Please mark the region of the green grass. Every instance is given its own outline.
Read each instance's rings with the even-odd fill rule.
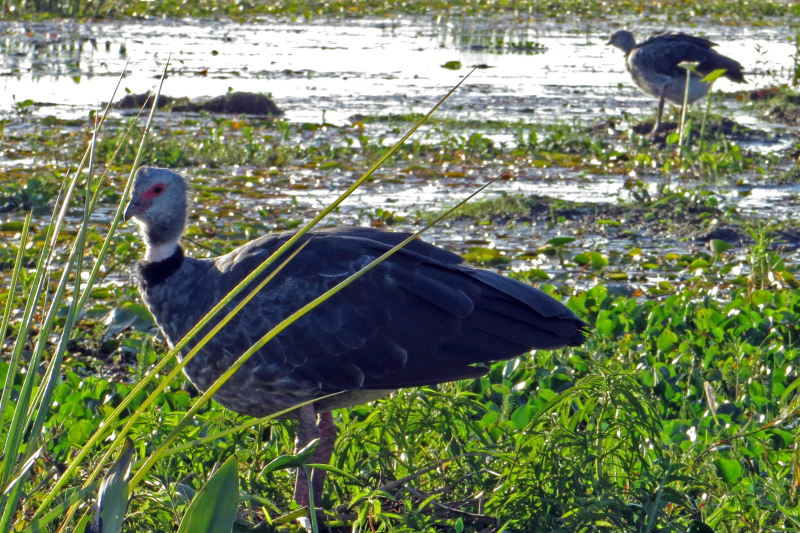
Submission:
[[[633,200],[606,207],[508,195],[462,207],[449,231],[472,235],[473,224],[488,244],[465,243],[467,260],[493,268],[524,265],[508,272],[562,299],[594,327],[588,343],[577,349],[537,352],[492,366],[490,374],[478,380],[401,391],[373,404],[334,413],[341,432],[332,464],[346,474],[331,472],[322,505],[331,512],[332,531],[471,532],[494,531],[755,532],[790,531],[800,527],[797,442],[800,261],[792,249],[781,249],[780,236],[796,230],[796,223],[749,218],[726,206],[712,186],[747,178],[775,182],[777,172],[796,173],[796,162],[785,154],[751,155],[722,135],[711,137],[705,149],[657,145],[627,132],[596,131],[579,124],[488,124],[431,121],[436,130],[400,146],[397,159],[373,175],[376,184],[440,178],[471,186],[509,165],[577,172],[587,179],[646,170],[682,183],[653,190],[631,178],[628,190]],[[76,494],[108,449],[108,439],[91,448],[72,476],[56,490],[66,467],[120,406],[123,421],[140,414],[130,427],[135,472],[161,445],[170,449],[136,485],[127,510],[124,531],[175,531],[188,512],[191,494],[207,485],[216,467],[236,455],[240,496],[237,531],[298,529],[291,517],[293,474],[285,469],[259,475],[270,461],[292,452],[295,422],[253,421],[210,402],[201,406],[193,386],[179,374],[145,409],[145,398],[156,391],[155,380],[129,396],[169,353],[137,296],[130,273],[142,247],[128,229],[109,237],[110,254],[80,315],[69,314],[80,275],[64,278],[64,296],[54,308],[50,332],[37,320],[27,337],[22,312],[36,286],[36,262],[48,246],[49,214],[65,177],[44,161],[81,159],[87,134],[60,120],[29,118],[49,126],[4,139],[8,158],[34,158],[34,166],[11,167],[1,186],[10,214],[1,227],[0,258],[9,328],[0,365],[0,380],[7,376],[13,339],[22,331],[14,365],[42,357],[31,372],[10,374],[1,444],[8,444],[10,415],[27,398],[52,385],[51,403],[36,439],[42,448],[17,486],[19,502],[10,530],[22,530],[48,497],[54,497],[42,514]],[[320,176],[351,176],[388,150],[384,139],[408,128],[407,118],[328,128],[322,141],[315,125],[203,117],[154,125],[146,161],[190,172],[199,208],[192,214],[187,249],[195,255],[219,253],[266,232],[300,226],[313,215],[296,205],[254,209],[252,202],[276,187],[313,187]],[[99,206],[109,211],[118,204],[139,144],[127,138],[128,120],[110,120],[94,148],[98,165],[120,150],[107,181],[98,186],[77,179],[72,207],[82,210],[94,190]],[[64,226],[55,242],[52,281],[41,278],[49,306],[78,228]],[[737,226],[748,242],[736,248],[714,239],[707,246],[681,241],[720,222]],[[90,223],[81,256],[91,268],[109,231],[107,219]],[[70,531],[90,509],[97,489],[92,484],[67,525],[55,520],[43,529]],[[417,226],[431,219],[426,214],[401,219],[385,209],[363,214],[374,222]],[[18,254],[23,212],[34,210],[29,246]],[[12,480],[25,461],[14,453],[4,458],[4,480]],[[641,250],[635,232],[651,229],[661,245]],[[518,249],[502,249],[503,235],[525,229]],[[497,131],[514,131],[516,140],[503,146],[489,137]],[[166,441],[192,407],[200,406],[172,443]],[[78,321],[64,344],[59,337],[73,317]],[[60,357],[60,371],[46,375],[46,365]],[[312,171],[310,181],[292,180],[303,169]],[[175,361],[167,360],[158,377],[175,369]],[[41,330],[47,342],[34,346]]]
[[[627,15],[684,22],[709,17],[731,24],[744,23],[768,25],[780,21],[792,23],[800,13],[800,9],[795,3],[772,0],[762,0],[743,3],[731,0],[717,0],[700,3],[685,0],[660,4],[642,0],[589,1],[565,0],[554,2],[543,0],[501,0],[493,2],[482,0],[431,0],[412,2],[404,0],[368,0],[364,1],[338,0],[329,2],[296,0],[289,2],[264,1],[244,2],[237,0],[196,0],[188,4],[175,0],[153,3],[134,0],[103,0],[95,2],[69,0],[22,2],[18,0],[5,0],[6,14],[16,18],[71,17],[151,17],[174,16],[210,17],[223,15],[238,18],[248,18],[260,15],[290,16],[299,19],[309,19],[319,16],[343,16],[347,17],[398,13],[409,14],[477,14],[494,16],[500,14],[569,20],[577,18],[617,17]]]
[[[336,413],[342,434],[332,464],[359,478],[359,484],[333,474],[323,502],[328,509],[350,506],[341,519],[347,528],[405,531],[448,531],[460,517],[466,531],[480,531],[487,520],[511,521],[511,531],[580,531],[587,527],[611,531],[695,531],[701,520],[717,531],[772,531],[798,518],[798,501],[793,489],[798,401],[797,388],[799,293],[791,287],[799,264],[755,247],[747,259],[768,266],[735,276],[722,272],[742,263],[732,252],[722,252],[720,259],[636,257],[637,264],[662,262],[671,273],[692,273],[687,280],[659,285],[647,298],[614,296],[602,281],[590,290],[573,293],[568,305],[594,325],[595,331],[585,347],[561,352],[539,352],[510,363],[498,363],[485,379],[430,388],[405,390],[375,404]],[[289,512],[292,477],[287,471],[259,479],[261,466],[292,449],[292,422],[247,429],[159,463],[131,501],[126,530],[170,530],[187,504],[173,493],[178,482],[198,488],[215,463],[235,453],[239,459],[241,489],[271,501],[281,513]],[[45,428],[49,453],[56,462],[66,459],[74,447],[83,443],[130,386],[97,375],[96,367],[67,358],[69,370],[54,394],[58,405]],[[132,435],[140,459],[168,432],[191,403],[191,386],[180,380],[168,388],[155,407],[134,426]],[[211,404],[201,410],[183,442],[246,420]],[[262,505],[245,504],[245,520],[255,525],[263,520]],[[145,372],[163,348],[139,354],[136,372]],[[432,494],[434,500],[471,514],[447,514],[433,503],[422,504]],[[45,479],[50,467],[37,465],[31,486]],[[376,491],[393,480],[415,474],[407,484]],[[569,291],[557,283],[545,289]],[[420,472],[443,461],[444,467]]]

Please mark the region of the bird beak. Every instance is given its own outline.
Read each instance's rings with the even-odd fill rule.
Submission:
[[[605,44],[607,46],[613,44],[613,39],[609,39]]]
[[[143,203],[141,198],[137,196],[133,196],[127,206],[124,213],[124,218],[125,222],[131,221],[130,219],[146,210],[148,206]]]

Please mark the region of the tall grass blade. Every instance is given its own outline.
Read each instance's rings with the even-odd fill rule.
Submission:
[[[22,230],[20,235],[19,246],[15,260],[10,283],[8,288],[6,305],[0,329],[0,339],[5,339],[8,328],[15,295],[20,273],[22,266],[22,261],[27,244],[28,235],[31,224],[32,213],[28,213],[24,221]],[[16,376],[16,370],[19,363],[19,357],[15,357],[12,353],[7,371],[5,383],[0,400],[0,430],[4,427],[5,414],[7,405],[13,388],[14,377]]]
[[[183,367],[200,348],[196,345],[179,364],[159,383],[154,391],[143,401],[139,407],[128,419],[124,427],[109,447],[85,483],[89,484],[97,477],[110,456],[116,448],[124,439],[137,419],[160,395],[168,385],[181,371]],[[126,397],[113,413],[107,417],[103,426],[99,428],[69,465],[56,486],[65,483],[65,479],[77,469],[83,459],[97,442],[115,427],[114,423],[130,401],[144,389],[145,382],[143,379]],[[240,309],[300,251],[305,246],[303,245],[296,251],[241,302],[218,324],[202,339],[206,341],[215,335],[224,325]],[[160,370],[166,363],[162,360],[163,364],[157,365],[149,375]],[[38,511],[42,512],[44,505],[45,501]]]
[[[94,446],[115,427],[114,422],[127,407],[132,400],[175,356],[203,328],[238,294],[312,228],[340,204],[378,169],[461,85],[473,72],[474,72],[474,68],[452,89],[393,146],[388,150],[386,154],[338,198],[321,212],[241,282],[206,315],[135,387],[107,419],[107,423],[95,433],[71,463],[56,485],[56,489],[43,502],[34,517],[40,516],[55,497],[55,492],[64,486],[77,469],[80,463]],[[137,154],[132,173],[122,197],[122,201],[113,222],[117,223],[125,206],[124,201],[129,195],[134,173],[139,162],[144,142],[144,137]],[[97,466],[87,483],[94,479],[108,457],[119,444],[119,439],[127,433],[123,430],[116,441],[112,444],[104,457]],[[196,345],[194,350],[185,356],[180,364],[186,365],[191,358],[208,341],[203,339]],[[152,119],[156,106],[152,106],[148,127]],[[232,311],[231,317],[238,312],[238,308]],[[161,85],[156,96],[156,102],[160,93]],[[103,255],[106,247],[104,242]],[[224,325],[221,321],[219,328]],[[133,415],[138,416],[138,412]]]
[[[13,487],[17,483],[25,477],[29,470],[40,456],[43,450],[41,447],[29,457],[15,473],[15,476],[3,490],[3,494],[7,494]]]
[[[12,378],[16,375],[16,365],[27,337],[36,303],[40,299],[45,275],[49,268],[61,224],[78,178],[92,152],[92,144],[87,149],[71,180],[63,181],[55,202],[52,216],[37,265],[36,272],[32,286],[35,287],[32,297],[28,298],[17,340],[11,359],[14,367],[9,369],[8,376]],[[5,449],[5,456],[6,460],[0,480],[4,485],[8,478],[8,461],[15,456],[7,454],[10,448],[14,448],[19,442],[16,437],[21,418],[14,418],[11,425],[16,429],[8,431]],[[7,405],[7,396],[11,389],[6,387],[3,392],[6,402],[0,401],[0,426],[6,420],[4,412]],[[107,106],[98,128],[104,123],[110,108],[111,103],[120,85],[124,71]],[[40,331],[39,339],[48,332],[45,328]],[[33,375],[35,373],[27,373],[26,380]],[[0,520],[0,531],[4,531],[2,523]],[[8,320],[8,312],[3,319]],[[29,364],[30,369],[35,365]]]
[[[69,276],[75,257],[75,247],[73,247],[68,262],[49,308],[43,324],[40,329],[28,367],[30,371],[26,372],[6,438],[4,450],[5,458],[0,486],[6,485],[16,463],[25,432],[30,423],[29,408],[34,387],[38,373],[32,370],[38,367],[46,346],[46,341],[52,328]],[[34,307],[44,287],[45,274],[48,270],[55,246],[59,228],[65,212],[64,205],[68,204],[80,172],[76,172],[68,185],[61,209],[55,223],[51,224],[52,234],[45,244],[42,251],[42,260],[37,267],[34,295],[28,303],[30,312],[25,314],[13,357],[19,357],[32,324]],[[5,503],[3,516],[0,520],[0,531],[7,532],[11,526],[12,518],[17,506],[22,482],[14,486]],[[36,440],[39,436],[31,434],[31,440]]]
[[[101,482],[97,481],[89,485],[80,489],[71,491],[62,503],[56,506],[48,513],[38,520],[33,520],[27,528],[23,530],[23,533],[40,533],[44,527],[58,518],[70,509],[74,505],[82,501],[89,495],[99,489],[100,483]]]
[[[310,527],[311,533],[318,533],[318,528],[315,505],[313,483],[309,482],[307,483],[309,496],[309,509]],[[310,468],[306,464],[301,465],[307,480],[312,480]]]
[[[36,399],[32,403],[28,416],[29,420],[35,416],[31,432],[31,438],[28,444],[28,450],[36,445],[49,412],[50,399],[57,383],[60,372],[61,364],[77,318],[77,309],[78,299],[73,297],[56,354],[51,358],[44,380],[44,385],[39,387]],[[73,295],[79,294],[82,276],[82,271],[86,236],[90,214],[89,210],[92,186],[92,175],[94,167],[94,155],[99,123],[96,122],[91,142],[89,163],[84,200],[84,219],[74,244],[74,253],[77,258],[75,272],[75,284],[73,290]]]
[[[373,268],[400,250],[406,245],[430,229],[439,222],[506,174],[502,176],[492,179],[463,200],[428,224],[371,262],[367,265],[298,310],[282,321],[266,334],[232,364],[203,394],[188,411],[156,451],[152,453],[143,467],[139,469],[131,481],[131,487],[135,488],[147,472],[164,454],[168,446],[180,433],[202,406],[209,401],[213,395],[245,362],[268,342],[292,323],[358,279]]]
[[[96,260],[95,268],[90,276],[90,282],[94,279],[92,276],[96,276],[99,271],[99,266],[103,262],[112,238],[120,221],[124,207],[125,198],[129,195],[136,169],[140,163],[149,130],[151,126],[156,107],[157,106],[153,105],[143,132],[142,138],[126,186],[125,190],[121,198],[120,203],[110,226],[107,237]],[[44,510],[45,504],[49,504],[55,496],[55,490],[45,500],[34,517],[35,518]],[[169,57],[163,71],[156,97],[160,94],[169,64]],[[66,481],[67,476],[63,475],[56,486],[63,485]],[[73,512],[70,512],[62,527],[68,523]],[[76,308],[79,302],[86,300],[75,297]],[[85,293],[91,287],[90,283],[87,283]],[[86,485],[95,479],[93,478],[84,485]],[[87,191],[87,197],[91,193]],[[75,295],[80,293],[79,289]],[[87,212],[84,216],[88,216]]]

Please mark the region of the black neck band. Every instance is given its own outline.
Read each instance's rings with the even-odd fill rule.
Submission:
[[[137,268],[141,285],[143,289],[153,288],[166,280],[178,270],[180,269],[184,260],[184,254],[182,249],[179,245],[175,251],[169,258],[159,261],[138,261]]]

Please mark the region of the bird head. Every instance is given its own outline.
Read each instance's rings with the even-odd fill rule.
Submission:
[[[134,220],[139,226],[140,233],[148,249],[146,259],[157,260],[165,253],[172,253],[185,229],[187,212],[187,186],[183,177],[167,169],[147,167],[140,167],[134,178],[131,198],[125,210],[124,217],[125,221]],[[163,253],[157,253],[160,248]]]
[[[627,54],[635,47],[636,43],[632,33],[626,30],[619,30],[612,34],[606,44],[607,45],[612,45],[622,50]]]

